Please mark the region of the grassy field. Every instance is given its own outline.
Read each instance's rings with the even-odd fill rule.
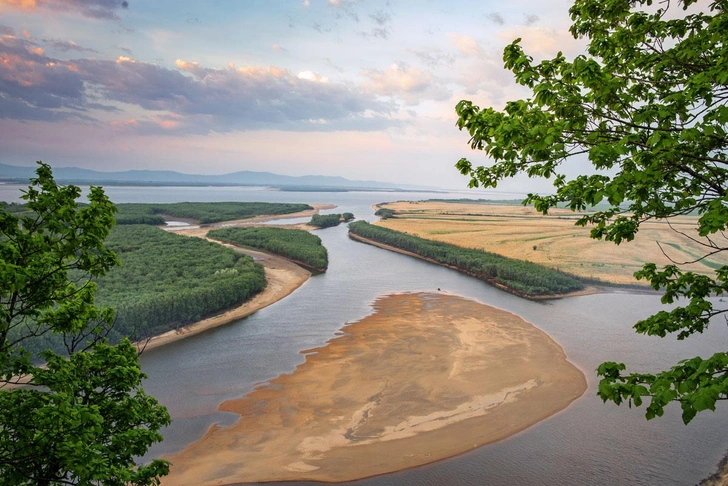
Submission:
[[[382,220],[379,225],[395,230],[468,248],[475,248],[509,257],[538,263],[576,275],[621,284],[635,284],[633,273],[648,261],[663,265],[671,263],[659,248],[658,241],[669,257],[678,262],[692,261],[705,252],[701,246],[672,230],[666,222],[644,222],[634,241],[616,245],[610,242],[593,240],[589,236],[589,228],[573,226],[580,214],[564,209],[555,209],[546,217],[531,208],[518,205],[495,205],[429,201],[385,203],[378,206],[396,211],[396,218]],[[684,267],[708,275],[717,267],[728,263],[724,257],[708,259]],[[672,227],[692,235],[696,217],[685,216],[672,220]]]

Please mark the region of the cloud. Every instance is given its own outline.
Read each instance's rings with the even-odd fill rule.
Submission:
[[[0,38],[0,102],[2,106],[0,117],[7,118],[41,120],[55,120],[73,117],[84,117],[84,85],[75,64],[58,62],[45,56],[43,49],[33,42],[14,37],[4,36]]]
[[[362,85],[366,90],[377,95],[395,97],[403,100],[409,105],[416,105],[425,100],[443,100],[448,98],[450,94],[449,90],[443,85],[430,73],[412,68],[402,63],[394,63],[387,69],[383,71],[377,70],[366,70],[361,72],[362,76],[369,80]]]
[[[13,28],[2,24],[0,24],[0,36],[6,36],[4,35],[10,36],[14,36],[15,32]]]
[[[479,42],[473,37],[463,34],[450,33],[449,35],[451,43],[465,56],[474,56],[478,57],[482,56],[484,52]]]
[[[314,22],[312,25],[313,29],[320,33],[326,33],[331,32],[332,28],[330,27],[326,27],[322,26],[319,22]]]
[[[329,0],[328,2],[329,6],[335,9],[335,19],[341,19],[347,17],[355,21],[355,22],[359,22],[360,20],[359,16],[354,7],[356,0]]]
[[[87,17],[101,19],[118,19],[116,12],[120,9],[127,9],[129,5],[128,1],[108,0],[3,0],[4,5],[7,7],[24,11],[30,13],[41,12],[45,10],[83,15]]]
[[[310,6],[310,0],[304,0],[303,2],[303,6],[307,8]]]
[[[437,48],[429,48],[431,49],[414,50],[412,49],[408,50],[429,67],[434,68],[441,66],[451,66],[455,61],[455,56],[445,52]]]
[[[278,44],[273,44],[271,48],[272,50],[277,51],[285,51],[285,49]]]
[[[524,21],[526,26],[530,26],[534,24],[540,20],[539,16],[535,14],[529,13],[524,13]]]
[[[495,12],[491,12],[486,15],[486,18],[492,22],[498,25],[502,26],[505,22],[503,17],[501,13]]]
[[[378,10],[368,16],[378,25],[383,26],[390,22],[392,18],[391,15],[383,10]]]
[[[365,37],[373,37],[383,39],[388,39],[391,34],[391,28],[389,25],[392,19],[391,14],[385,11],[380,9],[369,15],[375,25],[367,32],[361,32],[359,33]]]
[[[328,57],[324,59],[325,64],[334,69],[340,73],[343,73],[345,70]]]
[[[66,41],[58,39],[43,39],[43,42],[49,47],[55,50],[62,52],[67,52],[71,51],[80,52],[87,52],[98,53],[98,51],[94,49],[86,47],[81,46],[77,44],[73,41]]]
[[[330,81],[328,77],[319,74],[308,70],[304,71],[298,73],[297,78],[310,81],[322,83],[329,83]]]
[[[373,95],[343,84],[332,83],[325,77],[310,71],[294,74],[285,69],[274,67],[253,67],[237,68],[232,65],[222,69],[208,68],[196,62],[177,60],[174,70],[121,55],[115,60],[80,59],[65,61],[48,57],[38,45],[29,41],[5,36],[0,38],[0,118],[55,121],[69,119],[93,120],[94,110],[115,111],[114,102],[129,104],[148,111],[134,116],[138,123],[124,125],[123,129],[151,133],[157,130],[166,133],[201,133],[269,129],[308,131],[352,129],[380,129],[393,124],[389,117],[395,108],[392,103],[379,100]]]

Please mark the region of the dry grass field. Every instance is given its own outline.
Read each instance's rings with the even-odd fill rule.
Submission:
[[[531,208],[520,205],[496,205],[477,203],[420,202],[398,202],[379,205],[396,211],[396,218],[384,220],[376,224],[395,230],[468,248],[475,248],[509,257],[538,263],[576,275],[621,284],[637,284],[632,274],[648,261],[661,265],[669,264],[670,260],[660,250],[659,242],[669,257],[678,262],[692,261],[705,253],[702,247],[670,228],[665,221],[657,221],[642,224],[635,240],[617,245],[610,242],[594,240],[589,237],[590,227],[578,227],[573,225],[580,215],[565,209],[555,209],[546,217]],[[715,268],[728,263],[724,257],[706,259],[683,268],[710,275]],[[693,235],[697,217],[680,217],[670,222],[674,229]]]

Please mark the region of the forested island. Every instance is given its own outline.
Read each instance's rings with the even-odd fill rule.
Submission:
[[[516,294],[528,297],[558,296],[582,290],[586,287],[577,279],[564,273],[533,263],[517,260],[478,250],[468,249],[445,243],[429,240],[373,225],[362,220],[349,224],[350,234],[415,254],[431,261],[451,267]]]
[[[183,202],[163,204],[129,203],[117,204],[118,212],[116,216],[116,221],[118,225],[134,224],[165,225],[165,216],[186,219],[194,220],[200,224],[209,224],[217,222],[251,218],[262,215],[284,215],[313,209],[313,207],[306,204],[251,202]]]
[[[313,226],[319,228],[324,228],[338,226],[342,222],[348,222],[354,220],[354,216],[351,212],[347,212],[342,214],[330,214],[322,215],[318,214],[314,215],[308,225]]]
[[[225,228],[212,230],[206,236],[227,243],[245,246],[270,252],[292,260],[318,273],[324,272],[328,267],[328,254],[319,237],[304,230],[267,227],[250,227],[246,228]]]
[[[198,238],[190,238],[145,225],[128,225],[113,227],[106,242],[107,247],[115,252],[122,264],[94,281],[98,287],[95,300],[99,305],[115,309],[116,320],[107,337],[113,344],[125,337],[140,340],[175,329],[240,304],[264,289],[267,285],[263,268],[251,258],[218,244]],[[49,348],[61,351],[63,347],[57,335],[46,335],[31,340],[28,348],[34,351]]]

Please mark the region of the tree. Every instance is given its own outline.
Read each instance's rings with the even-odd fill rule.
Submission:
[[[522,50],[518,39],[504,49],[505,67],[513,72],[518,83],[531,91],[530,98],[508,102],[502,112],[492,108],[481,109],[465,99],[457,105],[458,127],[469,131],[471,148],[483,151],[494,160],[493,165],[475,167],[465,158],[455,164],[462,174],[470,177],[470,187],[495,187],[499,181],[520,173],[553,179],[555,194],[547,196],[529,195],[524,203],[531,203],[544,214],[560,203],[574,210],[583,210],[605,202],[609,207],[581,217],[577,225],[592,225],[591,237],[619,243],[632,240],[644,221],[688,214],[700,215],[695,233],[682,234],[704,246],[704,255],[697,260],[727,251],[725,231],[728,220],[727,171],[728,75],[728,18],[725,1],[714,1],[702,11],[693,0],[683,0],[677,8],[668,1],[653,6],[651,0],[577,0],[570,10],[573,36],[588,38],[588,53],[568,61],[561,52],[554,58],[537,63]],[[605,401],[641,405],[644,397],[651,399],[646,411],[647,419],[663,415],[663,408],[671,401],[680,401],[685,424],[702,410],[715,410],[716,401],[728,399],[728,353],[722,351],[710,357],[685,360],[658,374],[626,373],[624,364],[607,362],[596,370],[601,377],[598,394]],[[711,319],[727,312],[708,298],[728,292],[728,266],[719,267],[711,277],[682,270],[678,262],[659,268],[650,262],[634,275],[649,282],[654,289],[663,291],[662,303],[681,301],[684,305],[652,316],[635,324],[638,333],[663,337],[674,332],[679,340],[706,329]],[[569,179],[559,171],[564,161],[587,157],[595,171]]]
[[[140,385],[145,376],[140,369],[137,350],[127,339],[112,347],[103,339],[113,322],[113,310],[94,305],[95,284],[91,280],[118,264],[116,255],[103,245],[114,221],[115,208],[99,187],[91,187],[87,205],[79,205],[80,189],[74,186],[58,186],[53,179],[50,167],[41,162],[24,197],[27,212],[11,213],[0,209],[0,485],[55,485],[59,484],[150,485],[159,483],[158,477],[168,472],[168,462],[159,460],[137,467],[133,459],[144,454],[150,445],[162,440],[159,429],[171,421],[166,409],[145,393]],[[49,350],[33,356],[25,347],[29,343],[50,336],[61,336],[68,355],[62,356]],[[12,386],[25,379],[26,386],[19,388]]]

